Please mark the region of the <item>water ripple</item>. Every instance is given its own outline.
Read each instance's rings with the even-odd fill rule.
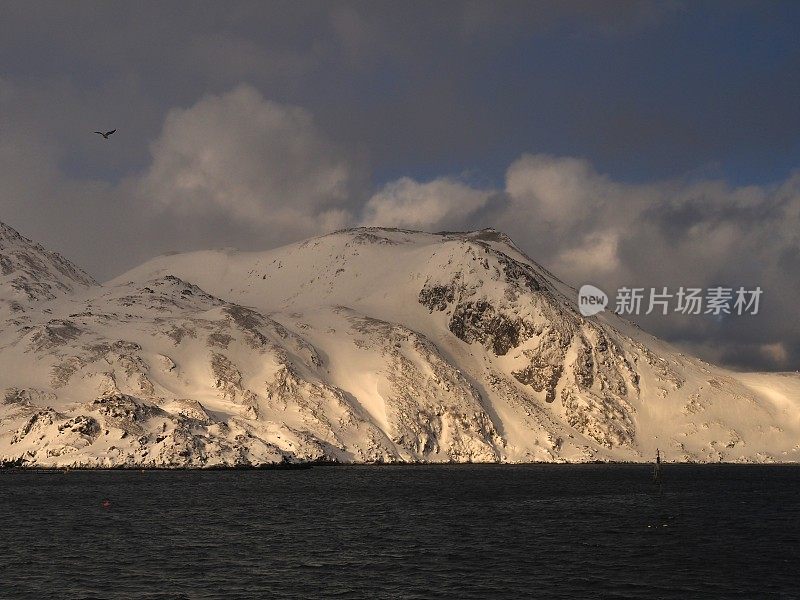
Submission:
[[[307,471],[167,472],[0,472],[0,598],[192,599],[229,598],[403,598],[798,598],[794,561],[800,538],[800,467],[668,466],[663,495],[651,488],[648,467],[595,465],[475,466],[315,468]]]

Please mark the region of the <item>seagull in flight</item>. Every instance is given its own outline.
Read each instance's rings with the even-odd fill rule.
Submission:
[[[101,135],[104,139],[108,139],[111,134],[115,133],[116,129],[113,130],[105,132],[100,131],[96,131],[93,133]]]

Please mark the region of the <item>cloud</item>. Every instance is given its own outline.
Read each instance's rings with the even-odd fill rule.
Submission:
[[[154,128],[153,143],[139,147],[140,122],[135,117],[118,127],[118,133],[107,142],[92,134],[98,120],[115,127],[109,106],[125,105],[125,86],[115,87],[97,97],[68,83],[33,81],[20,84],[0,78],[0,219],[72,259],[103,281],[161,252],[227,246],[260,250],[350,225],[368,193],[362,156],[331,140],[319,130],[308,110],[268,100],[250,86],[239,86],[220,94],[206,94],[185,108],[171,109]],[[113,181],[118,165],[143,165]],[[87,163],[102,171],[101,177],[87,177]]]
[[[524,155],[508,166],[504,190],[477,189],[444,178],[423,184],[407,178],[388,184],[366,203],[364,222],[402,225],[437,231],[447,225],[495,226],[509,234],[532,257],[575,286],[591,282],[612,293],[621,286],[667,288],[723,286],[753,288],[760,286],[764,291],[760,315],[721,320],[676,315],[641,317],[637,321],[646,329],[712,360],[716,359],[733,366],[786,369],[800,366],[800,321],[794,318],[800,293],[800,171],[779,184],[767,186],[732,186],[720,180],[671,180],[641,184],[620,182],[600,173],[585,159],[544,155]]]
[[[506,175],[506,190],[512,199],[512,211],[523,215],[548,228],[556,227],[562,232],[567,232],[577,225],[596,218],[597,214],[611,197],[618,196],[618,187],[596,172],[587,161],[575,158],[540,155],[524,155],[509,166]]]
[[[446,228],[459,229],[464,223],[466,218],[486,206],[493,192],[484,190],[475,189],[455,179],[449,178],[441,178],[425,183],[420,183],[405,177],[386,185],[367,201],[364,208],[361,224],[413,228]]]
[[[172,109],[167,116],[160,137],[152,146],[152,163],[140,181],[141,194],[157,209],[185,219],[221,218],[230,220],[245,228],[256,228],[283,238],[310,235],[349,222],[348,204],[358,189],[358,168],[343,150],[327,139],[316,127],[310,114],[305,110],[268,101],[254,88],[242,85],[223,95],[207,95],[188,109]]]
[[[569,273],[573,281],[595,281],[599,278],[618,273],[622,266],[618,252],[619,242],[619,234],[606,232],[592,232],[580,240],[579,244],[560,253],[553,263],[553,268],[556,273]]]

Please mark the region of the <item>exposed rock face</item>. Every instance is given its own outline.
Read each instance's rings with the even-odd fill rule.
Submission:
[[[568,424],[605,447],[631,445],[635,435],[635,427],[627,400],[629,394],[638,394],[637,376],[621,347],[612,341],[603,329],[571,312],[562,309],[555,292],[532,268],[502,253],[478,261],[477,272],[457,271],[449,282],[427,280],[419,294],[419,302],[431,311],[443,311],[451,314],[447,328],[457,337],[468,344],[479,343],[497,357],[506,356],[510,351],[519,349],[524,360],[523,366],[508,373],[519,382],[542,394],[545,403],[561,402]],[[487,281],[503,285],[502,295],[486,285]],[[466,254],[474,259],[480,251],[468,246]]]
[[[485,345],[497,356],[503,356],[511,349],[519,345],[524,324],[520,319],[512,320],[502,314],[498,314],[492,306],[486,301],[479,301],[456,305],[449,323],[449,330],[460,339],[468,343],[475,341]]]
[[[0,299],[7,299],[0,325],[0,464],[52,466],[211,467],[317,460],[340,462],[488,462],[622,460],[648,460],[657,445],[668,458],[687,460],[798,460],[799,412],[790,397],[800,397],[800,378],[740,381],[739,376],[675,353],[615,317],[584,319],[575,310],[570,289],[522,254],[504,234],[491,230],[433,235],[403,230],[370,228],[339,232],[266,253],[205,253],[161,257],[101,287],[65,260],[4,227],[0,232]]]

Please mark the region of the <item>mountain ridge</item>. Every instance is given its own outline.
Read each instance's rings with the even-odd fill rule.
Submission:
[[[759,462],[793,462],[800,456],[799,377],[734,373],[686,356],[613,314],[584,318],[575,310],[575,290],[526,256],[507,236],[493,229],[432,234],[399,229],[370,227],[343,230],[264,252],[202,251],[159,256],[101,285],[76,285],[62,297],[45,298],[3,325],[0,335],[0,362],[12,367],[0,374],[0,460],[36,466],[137,466],[198,467],[259,465],[288,461],[377,462],[495,462],[649,460],[658,446],[669,460]]]

